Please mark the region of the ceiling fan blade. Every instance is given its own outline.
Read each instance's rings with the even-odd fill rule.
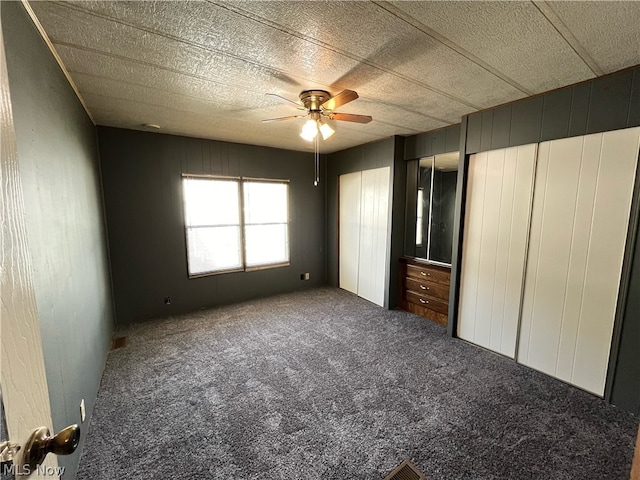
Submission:
[[[300,102],[291,100],[277,94],[269,93],[267,93],[264,95],[274,97],[280,101],[292,104],[301,109],[304,109],[303,105]]]
[[[323,103],[320,107],[326,110],[334,110],[358,98],[357,92],[350,90],[344,90],[339,93]]]
[[[358,123],[368,123],[372,121],[372,116],[354,114],[344,113],[337,113],[333,112],[327,115],[329,119],[333,120],[346,121]]]
[[[292,115],[294,116],[276,117],[278,118],[265,119],[261,120],[261,122],[266,123],[278,121],[288,120],[292,119],[303,118],[307,116],[308,115]]]

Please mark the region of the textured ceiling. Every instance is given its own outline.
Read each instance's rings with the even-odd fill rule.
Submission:
[[[295,107],[264,95],[271,92],[296,100],[301,90],[321,88],[334,94],[345,88],[358,91],[360,98],[336,110],[342,112],[371,115],[373,120],[369,125],[331,121],[337,133],[321,145],[321,152],[331,152],[393,135],[411,135],[459,122],[461,115],[640,64],[640,2],[524,2],[439,1],[429,2],[190,1],[154,2],[37,2],[30,3],[97,124],[144,130],[143,124],[159,124],[163,132],[306,151],[311,146],[298,136],[303,119],[261,124],[261,119],[297,114]]]

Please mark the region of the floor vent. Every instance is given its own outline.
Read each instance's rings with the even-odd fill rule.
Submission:
[[[423,473],[418,470],[409,460],[405,460],[399,465],[384,478],[384,480],[427,480]]]
[[[117,337],[113,339],[112,344],[111,350],[122,348],[126,346],[127,341],[125,336],[120,336],[122,337]]]

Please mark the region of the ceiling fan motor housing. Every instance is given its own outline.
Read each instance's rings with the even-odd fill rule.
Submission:
[[[311,112],[320,112],[322,104],[331,98],[329,92],[321,90],[306,90],[301,92],[299,96],[300,100],[306,109],[307,109]]]

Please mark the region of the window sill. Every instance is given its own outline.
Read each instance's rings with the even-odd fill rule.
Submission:
[[[187,278],[192,279],[225,274],[232,273],[245,272],[249,272],[277,268],[290,266],[290,262],[283,262],[281,263],[269,264],[253,266],[244,268],[237,268],[225,270],[198,273],[196,274],[189,274]]]

